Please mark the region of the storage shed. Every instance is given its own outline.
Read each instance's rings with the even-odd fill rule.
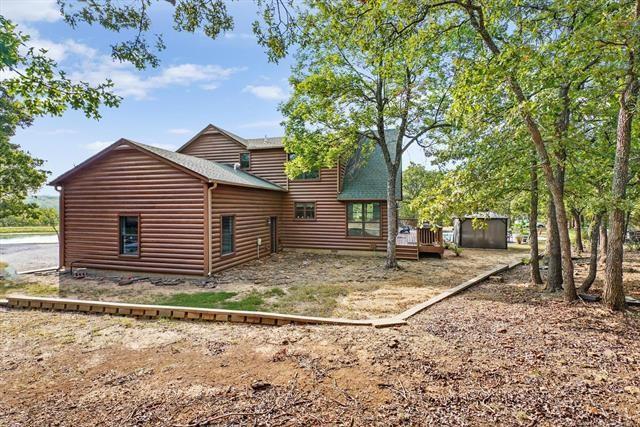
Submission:
[[[508,217],[492,212],[468,215],[461,218],[454,218],[454,224],[453,239],[454,243],[460,247],[473,248],[500,249],[507,249]],[[474,227],[474,220],[483,222],[483,225]]]

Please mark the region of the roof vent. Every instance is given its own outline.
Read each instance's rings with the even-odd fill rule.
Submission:
[[[235,169],[233,170],[238,170],[240,167],[240,163],[234,163],[233,168]]]

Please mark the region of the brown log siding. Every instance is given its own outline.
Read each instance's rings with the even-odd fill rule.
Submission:
[[[251,166],[248,172],[268,180],[285,188],[287,187],[287,177],[284,171],[284,165],[287,159],[286,154],[282,148],[276,149],[269,149],[251,150]]]
[[[283,203],[283,233],[281,238],[284,247],[299,248],[311,248],[353,250],[385,250],[386,233],[386,204],[381,201],[382,232],[380,238],[351,237],[347,236],[346,219],[346,203],[337,200],[337,168],[321,169],[320,180],[311,181],[293,180],[289,182],[289,192],[285,195]],[[296,201],[316,202],[316,219],[312,221],[308,220],[295,220],[294,215],[294,205]]]
[[[212,258],[212,271],[215,272],[258,258],[257,239],[262,238],[260,257],[268,256],[270,252],[270,228],[268,220],[271,216],[278,216],[278,234],[281,229],[281,210],[283,193],[273,191],[230,186],[220,184],[211,194],[211,216],[212,238],[211,254]],[[233,254],[221,255],[221,216],[235,216],[234,233],[235,248]]]
[[[206,132],[181,150],[181,153],[223,163],[230,164],[239,163],[240,153],[247,152],[246,148],[236,141],[221,133],[215,132]]]
[[[64,221],[62,225],[64,232],[63,263],[67,268],[71,265],[97,268],[181,274],[201,274],[205,273],[204,256],[204,195],[203,182],[161,161],[125,145],[110,152],[64,182]],[[140,257],[130,258],[119,256],[119,214],[140,215]]]

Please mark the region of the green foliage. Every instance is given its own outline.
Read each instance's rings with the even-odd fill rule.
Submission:
[[[26,201],[30,203],[34,203],[40,208],[53,208],[57,210],[59,209],[59,203],[60,201],[58,196],[38,195],[33,196],[29,196]]]
[[[522,111],[529,112],[538,124],[555,170],[565,174],[565,198],[567,206],[577,208],[588,215],[610,208],[613,202],[609,194],[614,157],[618,91],[623,81],[627,58],[620,54],[622,41],[628,39],[630,27],[631,3],[623,5],[605,1],[579,1],[545,0],[534,5],[490,0],[481,2],[447,2],[440,5],[445,25],[457,27],[459,31],[448,33],[455,69],[452,91],[453,101],[448,120],[458,125],[435,151],[436,164],[448,172],[439,187],[417,197],[414,203],[423,220],[438,221],[449,216],[491,210],[518,216],[528,213],[531,162],[540,166],[539,156],[531,154],[531,140],[528,125],[522,118]],[[481,18],[486,28],[498,45],[496,51],[488,49],[474,20]],[[507,83],[514,78],[520,83],[527,101],[519,103]],[[626,210],[638,205],[633,185],[628,194]],[[637,176],[639,163],[632,163],[632,176]],[[636,138],[631,152],[637,152],[640,141]],[[541,203],[549,196],[542,186]]]
[[[285,120],[285,149],[297,156],[286,164],[286,172],[291,177],[319,168],[334,166],[339,161],[350,159],[358,151],[363,160],[376,148],[380,148],[387,170],[387,198],[393,203],[395,199],[395,179],[400,166],[403,152],[413,143],[427,147],[435,144],[449,125],[444,119],[449,102],[448,83],[451,69],[446,50],[437,34],[437,18],[432,18],[415,24],[424,18],[419,2],[380,1],[366,2],[311,0],[305,10],[298,15],[299,49],[290,83],[293,88],[292,96],[281,107]],[[396,224],[396,211],[388,209],[388,224]],[[396,262],[389,251],[386,263],[391,268]],[[389,227],[390,236],[397,231]]]
[[[108,91],[114,85],[109,81],[94,87],[85,82],[74,82],[68,79],[65,72],[58,69],[57,63],[46,56],[46,50],[42,49],[26,48],[29,36],[17,31],[15,24],[0,15],[0,72],[8,73],[9,77],[3,81],[1,95],[8,98],[2,101],[9,115],[1,120],[7,133],[11,135],[16,126],[22,126],[35,116],[49,115],[60,116],[69,108],[83,111],[88,118],[100,119],[99,106],[104,105],[110,107],[118,106],[121,99]]]
[[[68,108],[83,111],[88,118],[100,119],[99,107],[103,105],[111,107],[118,106],[121,99],[109,92],[112,85],[109,81],[94,87],[84,82],[72,82],[53,60],[46,56],[46,51],[27,48],[28,36],[16,30],[16,25],[0,15],[0,72],[7,75],[0,88],[0,219],[13,215],[21,215],[35,208],[34,204],[25,202],[26,195],[39,189],[45,182],[48,172],[42,168],[43,162],[9,141],[15,133],[16,128],[29,126],[35,117],[45,115],[61,116]]]
[[[413,203],[420,194],[428,194],[438,187],[440,180],[444,177],[442,172],[427,169],[422,165],[412,163],[403,171],[402,183],[403,187],[403,200],[400,207],[400,218],[405,218],[409,219],[418,218],[419,212],[419,203]]]
[[[56,231],[53,227],[49,226],[0,226],[0,234],[44,234],[55,233]]]
[[[58,210],[54,208],[39,208],[41,207],[31,205],[32,207],[22,211],[16,215],[10,215],[0,218],[0,227],[40,226],[57,227],[59,222],[59,217]]]
[[[24,201],[29,192],[38,190],[44,182],[48,173],[41,169],[43,161],[32,157],[26,152],[20,149],[18,145],[10,143],[6,135],[0,135],[0,218],[5,218],[14,215],[22,215],[24,212],[35,209],[35,205],[25,203]]]
[[[430,24],[426,23],[419,28],[410,25],[419,13],[416,2],[375,2],[367,3],[311,1],[307,11],[299,16],[297,21],[302,36],[293,75],[290,81],[293,87],[293,96],[281,107],[286,118],[285,143],[287,151],[296,153],[297,157],[287,165],[287,173],[292,176],[315,168],[335,165],[337,160],[347,158],[362,145],[370,151],[376,143],[381,147],[388,165],[397,166],[402,149],[415,142],[430,144],[444,124],[443,119],[447,103],[447,63],[442,47],[429,31]],[[386,141],[385,129],[398,129],[395,141]],[[387,149],[390,142],[400,147],[398,151]]]
[[[453,252],[457,258],[458,257],[462,254],[463,249],[459,247],[459,246],[452,242],[446,242],[445,245],[445,249],[446,249]]]
[[[125,40],[111,43],[111,55],[116,61],[129,62],[139,69],[159,66],[160,60],[158,54],[166,48],[162,34],[153,32],[153,8],[163,6],[169,3],[174,6],[173,13],[173,29],[179,32],[201,33],[213,39],[234,28],[234,21],[227,8],[227,3],[223,0],[142,0],[134,2],[123,2],[115,0],[92,0],[80,2],[69,0],[58,0],[64,20],[74,28],[82,24],[98,25],[105,29],[125,36]],[[264,46],[271,61],[281,60],[287,53],[289,46],[297,40],[296,9],[293,0],[256,0],[260,19],[253,22],[253,29],[259,44]]]

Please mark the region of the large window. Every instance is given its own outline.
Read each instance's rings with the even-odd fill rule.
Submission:
[[[376,237],[380,237],[381,233],[380,203],[376,202],[371,202],[367,203],[349,203],[347,206],[347,222],[348,236]]]
[[[119,251],[120,255],[131,256],[139,256],[139,216],[135,215],[136,216],[119,216]]]
[[[235,232],[235,218],[232,216],[222,216],[221,221],[221,254],[224,255],[233,253],[235,250],[234,234]]]
[[[315,202],[296,202],[294,210],[295,219],[310,220],[315,219]]]
[[[250,153],[241,153],[240,156],[240,168],[243,169],[249,169],[250,167]]]
[[[293,179],[297,180],[318,180],[320,176],[320,171],[316,169],[308,172],[304,172],[300,174]],[[290,161],[294,159],[296,155],[293,153],[289,153],[288,156],[288,160]]]

